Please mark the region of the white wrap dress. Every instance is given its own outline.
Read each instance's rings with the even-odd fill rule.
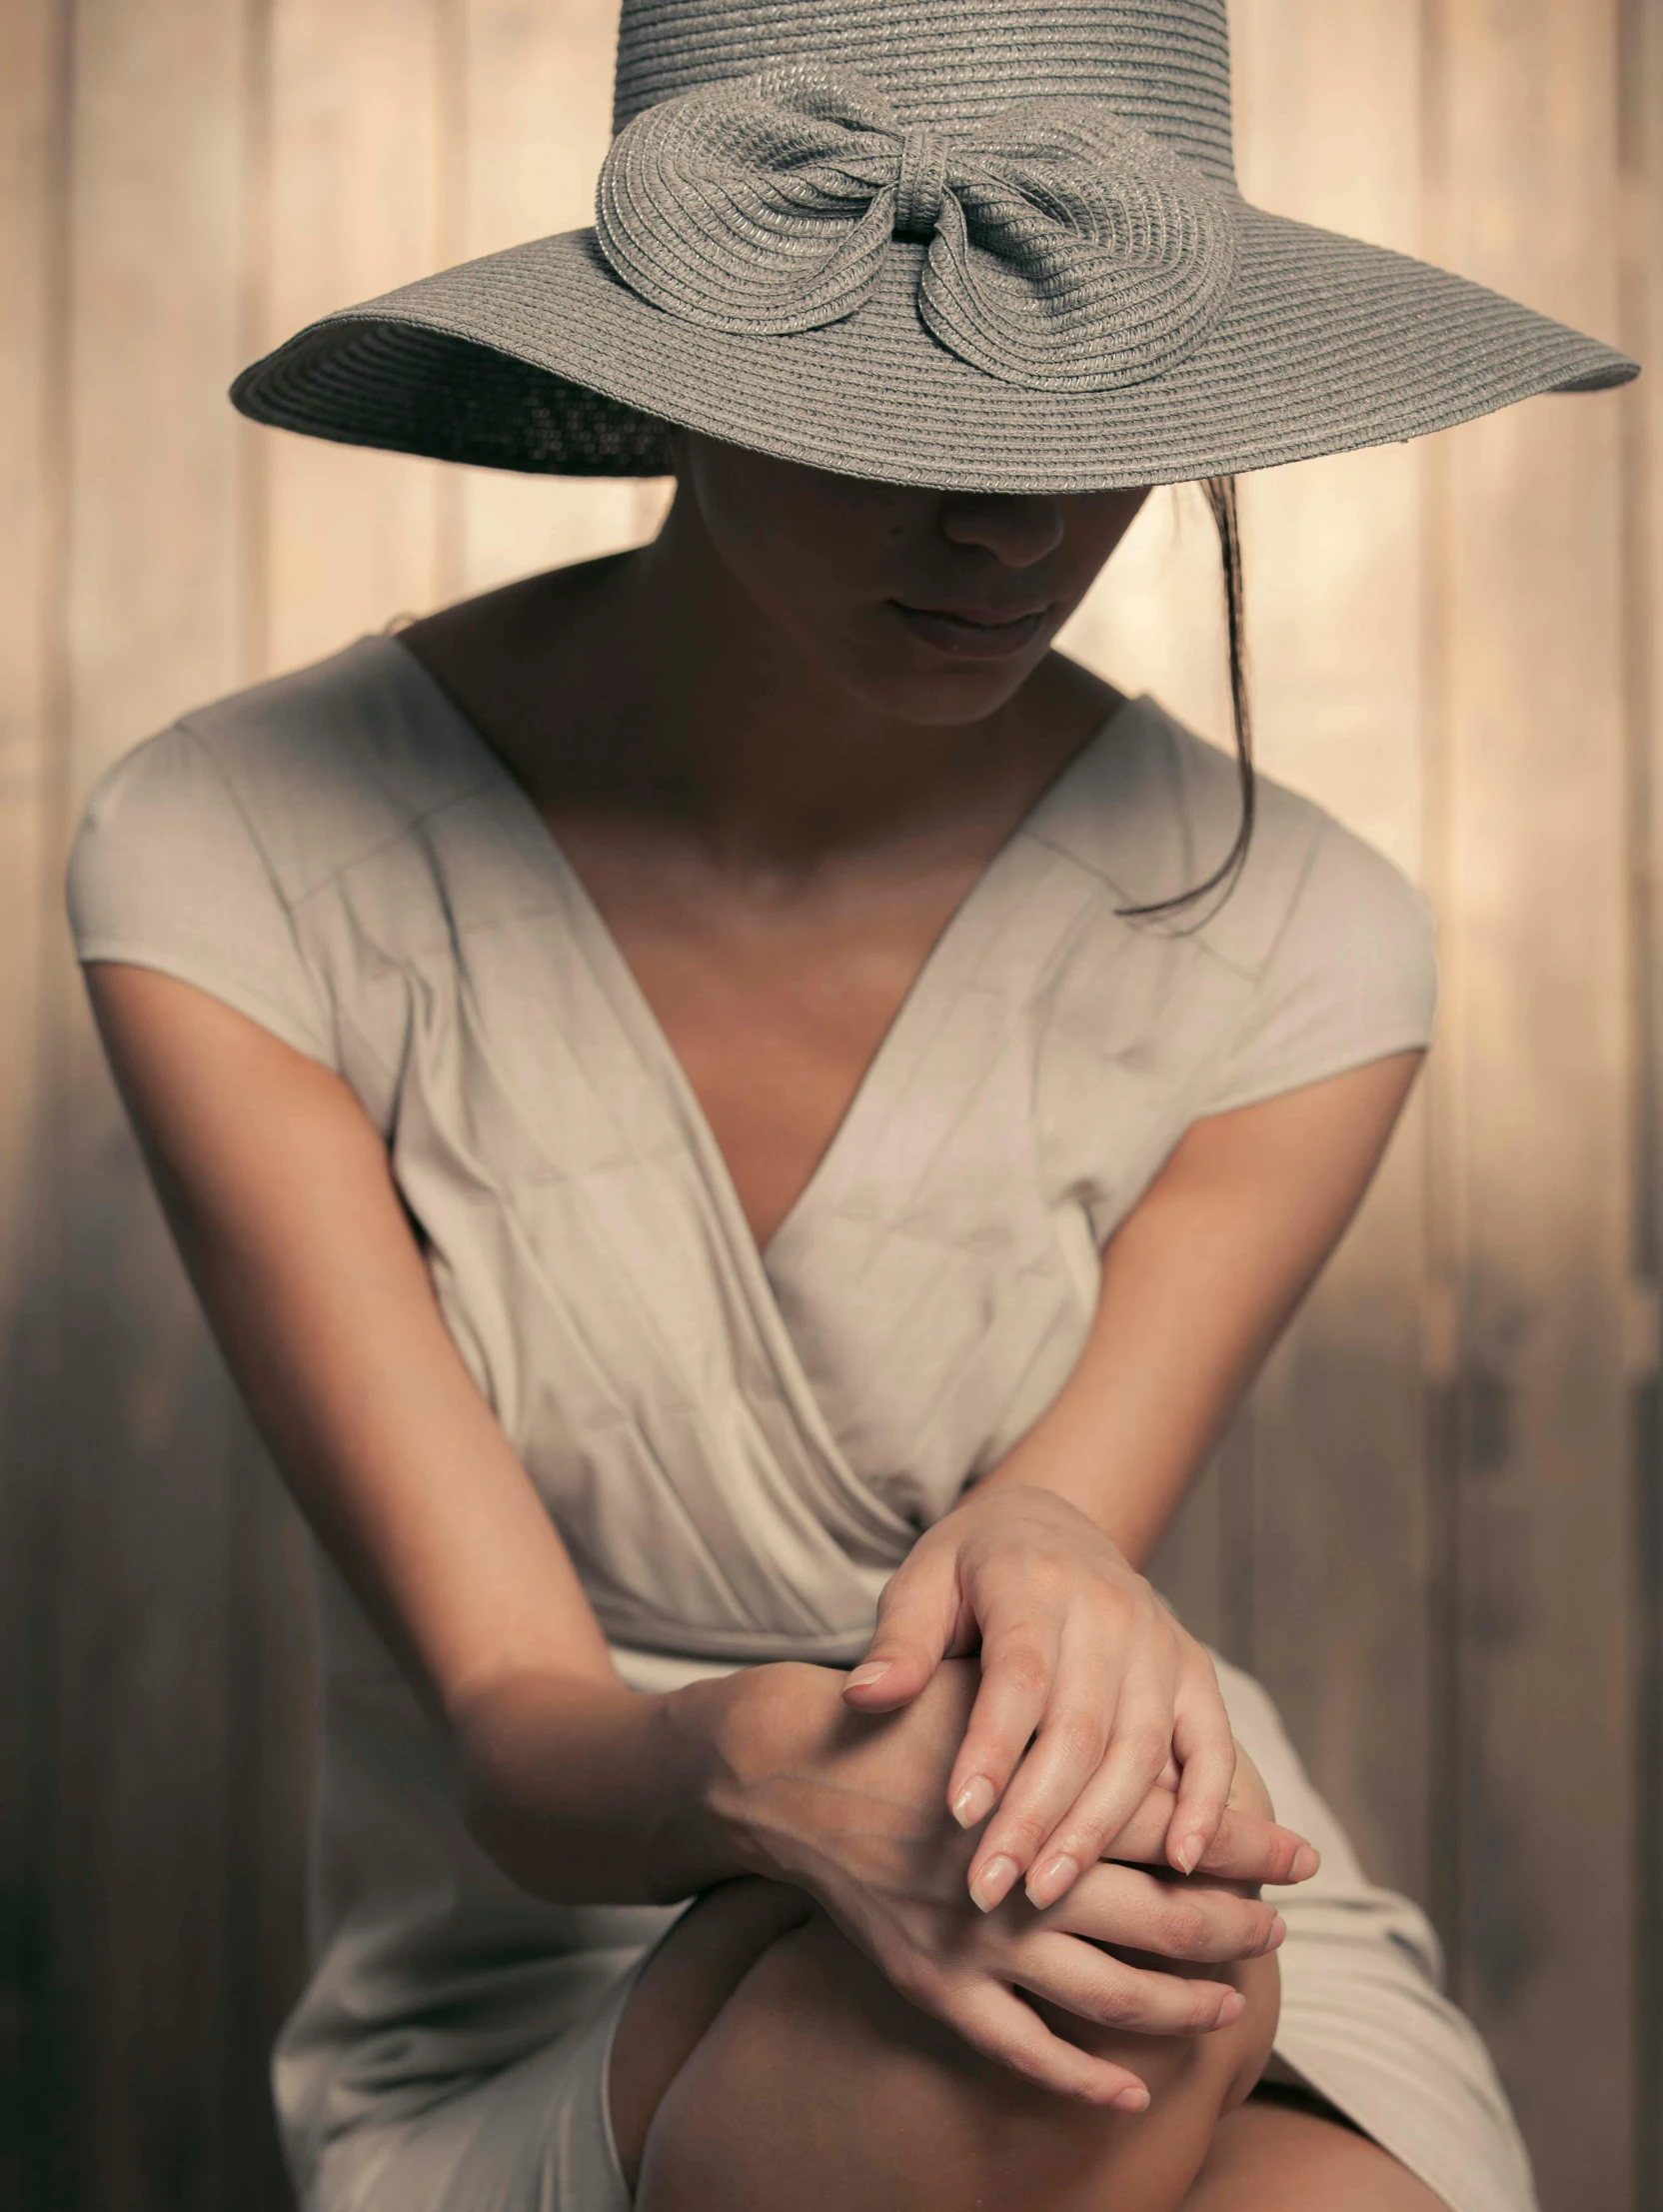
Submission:
[[[1007,1450],[1053,1397],[1084,1343],[1102,1247],[1191,1121],[1428,1041],[1434,993],[1430,924],[1421,900],[1390,866],[1313,806],[1266,781],[1251,859],[1233,896],[1205,922],[1127,919],[1118,910],[1179,892],[1214,865],[1236,825],[1233,767],[1143,700],[1113,714],[997,854],[936,945],[809,1186],[764,1252],[757,1248],[703,1114],[621,954],[539,814],[476,732],[396,640],[373,637],[320,665],[192,714],[120,762],[90,800],[70,872],[78,955],[157,968],[208,991],[344,1077],[385,1138],[449,1328],[566,1541],[627,1682],[642,1690],[769,1658],[850,1663],[865,1647],[879,1590],[914,1538]],[[431,1730],[388,1654],[331,1568],[318,1561],[325,1705],[313,1859],[314,1974],[274,2060],[279,2119],[308,2212],[625,2212],[629,2199],[606,2121],[605,2061],[632,1969],[678,1908],[555,1907],[522,1893],[465,1834]],[[1277,1900],[1288,1921],[1277,2059],[1397,2155],[1456,2212],[1528,2212],[1534,2200],[1518,2135],[1477,2035],[1439,1992],[1436,1940],[1416,1907],[1367,1883],[1255,1682],[1221,1666],[1231,1716],[1286,1821],[1321,1846],[1321,1875]]]

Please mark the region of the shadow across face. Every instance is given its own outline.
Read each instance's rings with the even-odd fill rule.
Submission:
[[[692,552],[698,540],[773,628],[790,640],[804,661],[869,711],[909,723],[951,725],[981,721],[1012,696],[1036,667],[1126,532],[1148,494],[1142,488],[1078,494],[980,494],[884,484],[808,467],[679,430],[673,438],[679,489],[668,531]]]

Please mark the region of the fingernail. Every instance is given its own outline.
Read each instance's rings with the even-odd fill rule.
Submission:
[[[1149,2102],[1149,2093],[1145,2087],[1128,2087],[1118,2093],[1112,2102],[1111,2108],[1129,2113],[1139,2113],[1147,2109]]]
[[[1192,1874],[1202,1855],[1205,1845],[1205,1836],[1197,1832],[1185,1837],[1172,1856],[1178,1870],[1186,1876]]]
[[[1293,1861],[1290,1877],[1295,1882],[1307,1880],[1317,1872],[1320,1864],[1320,1857],[1314,1847],[1308,1844],[1302,1844]]]
[[[1037,1908],[1043,1909],[1057,1900],[1077,1877],[1080,1869],[1077,1860],[1066,1854],[1058,1852],[1029,1874],[1025,1886],[1027,1898]]]
[[[1009,1892],[1018,1870],[1014,1860],[999,1855],[987,1862],[979,1871],[969,1886],[970,1897],[980,1911],[987,1913],[994,1909]]]
[[[1279,1948],[1285,1938],[1287,1930],[1285,1921],[1279,1913],[1273,1916],[1271,1931],[1265,1947],[1267,1952]]]
[[[867,1686],[881,1679],[890,1669],[892,1662],[886,1661],[867,1662],[852,1670],[844,1686],[850,1688]]]
[[[1245,2010],[1245,1999],[1239,1991],[1229,1990],[1220,2004],[1218,2019],[1219,2026],[1227,2026],[1237,2020]]]
[[[993,1785],[985,1776],[974,1775],[964,1784],[952,1801],[950,1808],[955,1819],[961,1827],[967,1829],[978,1824],[990,1810],[995,1796]]]

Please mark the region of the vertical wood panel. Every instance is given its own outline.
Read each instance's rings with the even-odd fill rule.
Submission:
[[[8,955],[0,965],[0,1032],[7,1044],[0,1085],[0,1329],[21,1289],[12,1271],[22,1234],[38,1032],[37,992],[44,914],[46,825],[55,773],[50,747],[49,593],[56,553],[49,457],[55,449],[51,396],[56,342],[53,258],[59,81],[57,23],[49,0],[20,0],[0,12],[0,297],[6,300],[10,341],[0,353],[0,542],[5,548],[4,590],[0,590],[0,939]]]
[[[1254,1392],[1255,1658],[1314,1774],[1348,1825],[1371,1872],[1424,1897],[1429,1889],[1427,1555],[1421,1361],[1423,1121],[1412,1106],[1364,1209]],[[1421,873],[1421,649],[1416,561],[1420,528],[1419,454],[1399,445],[1248,478],[1242,487],[1257,725],[1264,769],[1315,799],[1414,875]],[[1420,45],[1417,15],[1397,0],[1239,0],[1232,16],[1244,191],[1272,210],[1410,252],[1418,246]]]
[[[1193,1483],[1177,1515],[1146,1564],[1147,1577],[1190,1632],[1203,1641],[1240,1659],[1239,1649],[1230,1637],[1225,1578],[1226,1546],[1224,1523],[1224,1493],[1227,1477],[1226,1456],[1221,1451]]]
[[[42,2103],[49,2017],[47,1947],[40,1889],[50,1714],[47,1638],[53,1520],[51,1471],[21,1415],[40,1408],[51,1369],[43,1353],[47,1222],[39,1202],[45,1159],[39,997],[54,821],[52,589],[57,573],[58,356],[62,335],[55,252],[63,112],[63,45],[51,0],[22,0],[0,12],[0,297],[7,301],[7,341],[0,349],[0,543],[5,549],[0,606],[0,1398],[8,1410],[0,1425],[0,2204],[40,2202],[45,2179],[38,2132],[30,2122]]]
[[[441,210],[447,73],[455,70],[445,0],[270,0],[270,223],[261,346],[275,344],[318,316],[427,274],[444,260]],[[425,461],[272,432],[255,434],[266,481],[268,606],[265,647],[268,665],[279,670],[314,660],[403,613],[427,612],[440,598],[440,466]]]
[[[1447,611],[1447,879],[1442,887],[1453,1014],[1444,1041],[1452,1078],[1438,1140],[1448,1148],[1455,1206],[1438,1221],[1460,1306],[1461,1364],[1456,1435],[1460,1984],[1517,2097],[1549,2206],[1615,2212],[1632,2203],[1633,2084],[1625,2029],[1633,2011],[1628,1467],[1622,1342],[1628,1245],[1627,887],[1617,404],[1544,400],[1505,412],[1446,440],[1441,592]],[[1445,0],[1441,13],[1441,251],[1457,267],[1597,333],[1617,328],[1616,9],[1605,0]]]
[[[306,1981],[307,1835],[317,1727],[311,1586],[305,1536],[297,1512],[240,1411],[235,1417],[225,1468],[230,1485],[231,1555],[225,1576],[230,1620],[224,1838],[227,1896],[220,2025],[223,2198],[242,2212],[280,2212],[292,2203],[277,2138],[270,2083],[271,2046]]]
[[[53,964],[67,1301],[65,1319],[53,1884],[55,2205],[215,2208],[227,2201],[222,1967],[228,1898],[224,1821],[230,1632],[226,1573],[232,1509],[225,1462],[239,1416],[169,1246],[61,955]],[[240,0],[160,0],[140,11],[115,0],[85,0],[76,8],[69,222],[68,781],[76,799],[109,761],[188,702],[225,691],[239,679],[239,483],[235,425],[210,399],[234,369],[241,339],[244,29]]]
[[[1663,1267],[1663,0],[1628,0],[1622,14],[1622,150],[1625,199],[1625,343],[1651,371],[1625,396],[1628,590],[1626,607],[1637,939],[1635,1131],[1636,1135],[1635,1267],[1655,1298]],[[1635,2199],[1644,2212],[1663,2207],[1663,1384],[1654,1362],[1636,1388],[1635,1513],[1638,1621],[1638,1771],[1635,2096],[1638,2125]]]

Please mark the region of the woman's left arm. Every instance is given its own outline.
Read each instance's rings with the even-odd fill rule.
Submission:
[[[923,1535],[886,1588],[872,1645],[844,1691],[849,1704],[874,1713],[908,1703],[944,1657],[980,1649],[982,1683],[948,1782],[949,1805],[965,1827],[990,1818],[967,1875],[973,1898],[990,1910],[1024,1874],[1034,1903],[1051,1904],[1118,1834],[1165,1770],[1177,1788],[1166,1853],[1176,1870],[1190,1872],[1214,1837],[1234,1780],[1234,1745],[1211,1663],[1137,1572],[1256,1371],[1360,1203],[1423,1057],[1403,1052],[1271,1100],[1194,1122],[1105,1249],[1097,1310],[1082,1356],[1055,1402],[998,1466]]]

